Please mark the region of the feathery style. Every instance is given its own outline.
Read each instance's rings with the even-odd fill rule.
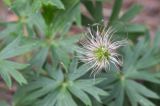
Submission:
[[[80,59],[84,62],[90,65],[92,67],[89,67],[93,70],[91,74],[97,75],[102,69],[108,70],[106,69],[110,69],[110,67],[111,63],[117,67],[117,68],[122,65],[122,62],[120,58],[120,53],[119,55],[116,51],[119,47],[127,45],[126,44],[126,40],[116,41],[112,41],[112,37],[114,33],[114,31],[111,27],[109,28],[103,27],[102,29],[100,26],[96,25],[96,30],[97,31],[93,30],[93,27],[89,28],[87,33],[86,34],[85,33],[86,39],[80,42],[82,46],[81,48],[82,49],[78,51]]]

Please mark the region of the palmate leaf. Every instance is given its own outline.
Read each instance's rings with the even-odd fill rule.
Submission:
[[[149,42],[145,40],[141,40],[136,44],[138,45],[130,47],[132,46],[125,47],[123,51],[125,55],[124,56],[124,65],[122,68],[121,72],[113,72],[111,76],[113,81],[108,80],[104,81],[106,83],[103,83],[106,87],[103,88],[108,89],[107,86],[111,86],[111,89],[110,96],[106,98],[104,98],[104,101],[107,105],[109,101],[115,106],[127,106],[124,104],[131,104],[131,106],[136,106],[140,105],[145,106],[156,106],[150,99],[150,98],[155,99],[160,99],[160,97],[153,91],[148,88],[144,85],[143,86],[143,82],[148,82],[158,84],[160,84],[160,80],[159,78],[160,72],[152,72],[149,70],[150,68],[155,66],[160,63],[159,54],[159,53],[154,46],[150,46]],[[115,100],[114,101],[114,102],[111,101]]]
[[[29,84],[23,87],[18,90],[15,96],[15,106],[19,106],[27,103],[31,103],[27,105],[29,106],[32,104],[34,104],[34,106],[81,106],[76,102],[75,97],[79,99],[81,102],[87,106],[92,106],[92,103],[90,97],[91,96],[98,101],[101,102],[100,96],[104,96],[108,95],[106,92],[99,88],[95,86],[97,84],[103,81],[103,79],[95,79],[95,81],[91,79],[72,79],[72,80],[69,78],[73,71],[75,75],[80,73],[75,73],[78,71],[82,71],[79,69],[85,69],[87,74],[87,69],[81,67],[85,67],[82,65],[74,70],[70,71],[70,73],[63,73],[63,72],[61,68],[55,68],[49,67],[48,66],[47,71],[48,69],[53,72],[53,75],[49,74],[50,77],[42,77],[42,76],[29,83]],[[76,63],[74,59],[71,66],[74,64],[76,65],[77,61]],[[79,75],[80,78],[83,75]]]
[[[48,44],[44,39],[44,41],[42,40],[37,40],[38,43],[39,41],[40,48],[36,51],[35,52],[33,57],[30,61],[29,63],[30,65],[26,71],[28,72],[27,70],[32,68],[37,70],[41,69],[46,61],[47,56],[51,53],[51,59],[54,63],[55,65],[61,62],[63,62],[66,66],[69,65],[70,59],[69,54],[73,54],[77,46],[78,45],[75,45],[78,40],[79,40],[80,36],[81,35],[74,35],[76,36],[68,37],[63,37],[59,39],[53,40],[53,44],[49,45]],[[33,42],[35,42],[34,40]]]
[[[79,8],[79,1],[77,0],[69,0],[71,1],[66,0],[62,0],[62,1],[65,5],[65,10],[55,10],[54,9],[52,6],[50,11],[49,9],[48,11],[47,8],[50,9],[50,5],[46,5],[45,7],[46,11],[44,11],[43,17],[45,18],[46,22],[49,22],[50,26],[46,27],[49,28],[45,31],[46,39],[48,39],[52,40],[52,44],[47,47],[50,48],[51,52],[52,61],[56,64],[60,62],[62,62],[66,65],[68,65],[70,60],[69,57],[68,53],[73,53],[73,52],[75,49],[75,44],[79,39],[80,36],[68,37],[63,37],[64,34],[66,36],[66,34],[71,26],[76,16],[77,12],[76,10]],[[60,39],[56,37],[57,33],[61,35],[60,38]],[[66,17],[66,16],[70,16],[71,17]],[[53,11],[51,11],[52,9],[53,9]],[[46,13],[47,11],[48,15]],[[49,52],[50,54],[50,51]]]
[[[48,48],[50,48],[51,52],[52,61],[56,64],[62,61],[65,65],[68,65],[70,60],[69,61],[69,57],[68,53],[73,53],[73,52],[75,49],[75,43],[79,38],[79,36],[69,37],[64,37],[63,39],[63,35],[67,35],[66,34],[71,26],[76,16],[77,12],[76,10],[79,8],[79,1],[77,0],[69,0],[71,1],[66,0],[62,0],[62,1],[65,5],[65,10],[57,9],[55,9],[55,7],[50,5],[46,5],[42,8],[45,10],[43,16],[48,26],[45,31],[45,38],[47,39],[49,38],[50,40],[53,39],[51,45],[48,45]],[[59,40],[58,38],[57,40],[57,35],[56,37],[54,36],[58,34],[57,33],[61,35]],[[70,16],[71,17],[66,17],[66,16]],[[49,52],[50,54],[50,51]]]
[[[138,83],[134,81],[128,80],[127,83],[128,83],[126,87],[126,91],[130,101],[132,102],[130,103],[134,106],[137,106],[139,104],[146,106],[148,105],[151,106],[155,106],[152,102],[147,99],[147,97],[150,98],[159,99],[159,96],[154,92],[148,89],[144,86],[140,84],[138,84]]]
[[[24,68],[28,65],[16,63],[10,61],[4,60],[3,59],[0,63],[0,70],[1,68],[0,74],[2,78],[3,78],[9,88],[10,87],[12,86],[11,77],[13,77],[20,85],[24,84],[28,83],[27,82],[20,72],[16,71]]]
[[[35,35],[43,37],[44,36],[51,36],[57,34],[57,32],[66,32],[66,28],[67,30],[68,31],[77,14],[77,10],[79,9],[79,0],[69,0],[71,1],[65,0],[16,0],[12,2],[11,9],[15,12],[18,17],[18,21],[15,22],[15,26],[8,28],[14,30],[11,32],[15,33],[19,31],[23,32],[23,28],[25,27],[29,36],[33,36]],[[37,7],[31,5],[36,4],[38,5],[41,4],[45,4],[45,7],[49,7],[49,8],[46,9],[46,11],[41,11],[32,12],[32,7]],[[51,20],[49,21],[51,25],[52,26],[47,26],[45,22],[44,24],[44,20]],[[8,34],[6,35],[10,35],[7,33],[8,31],[7,29],[3,31]],[[46,16],[42,18],[41,12],[44,16],[45,15]],[[3,33],[1,36],[6,37]],[[65,7],[65,9],[64,11],[62,8]],[[71,17],[66,17],[66,15],[69,16]],[[20,29],[17,28],[21,27],[20,28]],[[39,2],[41,3],[36,3]],[[65,6],[64,5],[62,4],[65,4]],[[53,6],[53,11],[52,9]],[[50,19],[45,19],[48,18]],[[42,13],[44,12],[44,14]],[[35,30],[36,28],[36,32]],[[51,6],[51,9],[50,7]],[[21,26],[18,26],[19,25]],[[10,31],[9,32],[10,34]]]
[[[66,35],[71,25],[75,18],[77,13],[77,9],[79,8],[79,0],[69,0],[71,1],[65,0],[40,0],[34,0],[33,2],[39,2],[41,1],[45,3],[45,5],[52,5],[50,6],[58,8],[56,7],[59,5],[65,4],[65,10],[59,9],[58,9],[53,12],[54,11],[49,12],[49,14],[53,13],[55,17],[49,17],[54,20],[51,20],[52,28],[48,28],[40,12],[37,12],[33,14],[32,9],[32,2],[27,2],[29,1],[27,0],[15,0],[12,5],[11,7],[19,17],[19,20],[14,23],[12,27],[9,23],[8,26],[10,28],[6,28],[1,35],[3,39],[6,38],[8,42],[9,41],[8,39],[12,40],[15,36],[17,36],[18,31],[22,31],[20,32],[23,33],[23,29],[24,25],[27,29],[27,32],[29,37],[37,36],[42,39],[43,38],[49,39],[47,37],[53,36],[57,34],[57,32],[61,32],[62,35]],[[59,47],[52,46],[51,48],[54,48],[52,53],[54,54],[53,57],[57,56],[58,58],[58,62],[60,61],[65,62],[63,63],[67,65],[69,63],[69,59],[68,52],[70,53],[72,52],[73,54],[74,48],[73,43],[75,43],[75,38],[80,38],[76,36],[76,37],[65,38],[61,40],[58,40],[56,39],[52,41]],[[37,55],[35,58],[33,58],[31,63],[33,64],[33,67],[37,67],[37,66],[41,67],[45,61],[46,60],[45,56],[43,58],[39,59],[39,62],[36,62],[38,57]],[[45,54],[44,55],[48,55],[48,50],[39,50],[45,52]],[[15,35],[12,39],[10,36],[10,35]],[[38,52],[38,54],[42,56],[41,52]],[[50,48],[51,45],[47,45],[49,46],[45,48]],[[50,11],[46,9],[45,13],[46,15],[46,11]],[[42,65],[35,65],[39,63]],[[11,31],[10,33],[10,29],[14,29]],[[70,45],[67,46],[66,43]],[[66,16],[70,16],[71,17],[66,17]],[[44,42],[46,42],[45,39]],[[62,50],[65,49],[65,51]]]
[[[37,42],[36,42],[29,44],[25,44],[20,46],[20,42],[21,40],[22,39],[18,38],[16,39],[12,42],[0,52],[0,74],[3,79],[6,83],[8,87],[11,87],[12,85],[11,77],[12,77],[21,85],[27,83],[27,82],[20,72],[16,70],[20,70],[23,69],[29,65],[27,64],[22,64],[10,61],[11,60],[6,60],[12,57],[20,55],[30,51],[34,48],[36,47]]]
[[[88,95],[84,93],[81,89],[74,85],[73,84],[70,88],[69,86],[69,91],[74,95],[81,100],[83,100],[81,101],[87,105],[91,106],[91,101],[88,96]]]

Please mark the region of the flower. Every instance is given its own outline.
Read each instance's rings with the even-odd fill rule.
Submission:
[[[96,32],[95,29],[94,31],[92,27],[88,29],[88,32],[86,34],[86,39],[81,41],[80,44],[83,46],[81,46],[79,51],[77,52],[80,54],[79,57],[82,61],[90,65],[90,68],[94,70],[90,73],[95,75],[98,73],[103,69],[108,70],[106,69],[110,69],[110,67],[111,63],[118,68],[118,67],[122,65],[122,62],[120,58],[119,58],[121,55],[117,53],[117,49],[122,46],[126,45],[126,40],[117,41],[113,41],[112,38],[113,34],[114,36],[114,31],[111,27],[109,28],[105,28],[107,27],[100,28],[99,25],[96,25]]]

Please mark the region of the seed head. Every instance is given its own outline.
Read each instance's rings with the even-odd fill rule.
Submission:
[[[107,27],[99,28],[101,27],[97,25],[96,28],[96,32],[95,29],[94,31],[92,27],[88,29],[88,31],[85,35],[86,39],[85,39],[80,42],[82,46],[81,46],[79,51],[78,51],[80,59],[85,63],[89,64],[92,67],[89,67],[93,70],[91,74],[97,75],[96,74],[100,72],[101,72],[102,69],[108,70],[110,69],[110,65],[112,64],[118,68],[122,65],[122,62],[120,58],[120,54],[117,53],[117,49],[122,46],[126,45],[126,40],[117,41],[113,41],[112,39],[112,35],[113,37],[115,31],[110,27],[111,28],[105,28]]]

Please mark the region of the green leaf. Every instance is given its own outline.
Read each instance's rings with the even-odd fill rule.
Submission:
[[[101,79],[103,78],[97,78],[96,80],[95,78],[95,82],[93,79],[88,79],[84,80],[86,79],[81,79],[77,80],[72,84],[75,84],[70,86],[74,86],[78,88],[76,89],[80,89],[81,91],[85,91],[86,92],[96,99],[97,101],[101,103],[100,95],[101,96],[108,96],[108,93],[99,88],[95,86],[93,86],[103,81],[104,79],[105,78]]]
[[[42,0],[34,0],[32,3],[32,11],[35,12],[39,10],[42,6]]]
[[[50,68],[46,68],[46,70],[51,70],[55,73],[51,73],[54,75],[52,75],[53,77],[51,78],[47,76],[40,76],[36,78],[32,81],[32,80],[25,86],[18,89],[14,99],[15,101],[16,106],[22,106],[25,104],[29,104],[25,106],[30,106],[31,104],[35,104],[32,106],[54,106],[52,105],[59,106],[78,106],[77,103],[77,98],[83,102],[85,104],[91,106],[91,102],[90,97],[88,94],[88,93],[100,102],[101,102],[100,96],[104,96],[108,95],[108,93],[99,88],[94,85],[102,81],[101,77],[98,81],[93,82],[93,80],[89,79],[74,80],[70,80],[69,76],[70,75],[66,73],[62,73],[62,69],[61,71],[60,67],[54,68],[55,67],[52,68],[48,66]],[[72,72],[71,70],[70,74]],[[89,83],[88,85],[86,84]]]
[[[125,26],[127,27],[126,32],[127,32],[130,33],[128,32],[133,33],[141,33],[145,32],[146,28],[144,25],[137,24],[134,24],[130,25]]]
[[[62,0],[49,0],[45,1],[43,0],[43,2],[45,5],[50,4],[55,6],[60,9],[65,9],[65,8],[62,2],[60,1]]]
[[[27,83],[26,79],[23,77],[21,73],[16,70],[24,69],[24,68],[28,66],[24,64],[15,63],[7,60],[1,60],[0,63],[0,74],[2,78],[3,78],[9,88],[10,87],[12,86],[11,79],[12,76],[20,85],[25,84]]]
[[[122,4],[123,0],[115,0],[114,6],[113,6],[111,15],[109,19],[109,25],[110,25],[119,18],[119,14]]]
[[[160,75],[160,72],[155,72],[154,70],[154,66],[158,65],[159,63],[159,61],[157,51],[155,52],[156,47],[155,49],[153,46],[150,46],[149,39],[140,39],[138,43],[135,45],[125,47],[123,51],[125,59],[124,60],[124,64],[121,71],[122,72],[112,73],[112,80],[105,80],[102,84],[106,85],[106,90],[111,89],[111,91],[110,96],[104,99],[105,104],[108,104],[108,102],[111,102],[111,106],[114,105],[122,105],[130,104],[133,106],[139,106],[137,105],[147,106],[148,104],[152,106],[154,106],[157,104],[151,103],[153,102],[149,99],[159,99],[158,93],[151,90],[146,86],[147,84],[144,87],[144,83],[149,82],[150,82],[150,84],[154,83],[159,84],[160,82],[160,80],[158,76]],[[149,68],[152,66],[153,68]],[[127,95],[127,99],[126,97]]]
[[[156,48],[159,48],[160,44],[160,41],[159,43],[160,39],[160,35],[159,37],[160,33],[160,30],[158,30],[155,35],[154,40],[153,46]]]
[[[153,73],[146,71],[144,71],[140,70],[139,72],[135,71],[131,73],[131,74],[126,77],[128,77],[132,79],[142,80],[145,81],[149,81],[150,82],[159,84],[160,83],[158,77],[157,79],[156,74],[159,74],[157,73]]]
[[[125,21],[129,21],[135,17],[140,11],[142,8],[142,6],[136,4],[134,5],[130,8],[129,9],[129,10],[120,17],[120,20]]]
[[[127,35],[129,35],[128,37],[132,36],[133,34],[136,34],[139,35],[139,34],[144,34],[145,31],[146,29],[146,27],[144,25],[141,25],[141,24],[129,24],[124,26],[123,28],[121,28],[117,31],[117,33],[121,33],[124,34],[124,33],[127,33]],[[131,35],[130,35],[131,34]]]
[[[72,94],[78,98],[87,106],[91,106],[91,101],[87,95],[81,90],[73,84],[73,85],[70,86],[69,89]]]
[[[85,74],[90,70],[90,66],[87,64],[85,64],[81,66],[76,70],[72,72],[74,73],[69,73],[69,78],[72,80],[78,79],[79,78]]]
[[[138,83],[134,81],[129,80],[131,81],[129,83],[134,87],[137,92],[146,97],[152,98],[159,99],[159,96],[154,92],[150,90],[141,84]]]
[[[146,98],[145,99],[145,95],[147,97],[155,98],[159,98],[158,95],[148,89],[141,85],[133,81],[129,80],[128,79],[127,86],[127,94],[133,106],[138,104],[139,103],[145,105],[146,105],[145,102],[149,104],[153,104],[151,106],[153,105],[154,106],[154,105],[151,101]]]
[[[82,19],[81,15],[80,4],[79,5],[77,10],[76,21],[77,24],[80,28],[82,25]]]
[[[22,28],[22,24],[18,22],[12,22],[8,23],[4,23],[5,25],[5,29],[1,31],[0,32],[0,39],[7,39],[5,38],[11,39],[12,37],[16,37],[17,35],[22,33],[21,28]],[[11,37],[11,35],[12,35],[12,36]]]
[[[23,77],[21,73],[16,70],[20,70],[25,68],[29,65],[25,64],[21,64],[9,61],[10,60],[6,60],[4,59],[9,59],[9,58],[23,54],[30,51],[37,46],[37,42],[32,43],[28,44],[24,44],[26,43],[24,39],[23,40],[23,44],[21,47],[20,45],[22,41],[22,37],[19,37],[5,47],[0,53],[0,69],[1,69],[0,73],[2,77],[8,86],[11,87],[12,83],[11,82],[11,77],[13,77],[20,85],[25,84],[27,83],[26,79]],[[29,43],[28,41],[27,43]]]
[[[45,48],[41,48],[38,52],[39,53],[35,53],[37,54],[31,59],[29,63],[31,64],[30,67],[32,67],[36,69],[38,68],[38,69],[42,68],[43,65],[47,57],[49,48],[47,47],[43,47]]]
[[[154,66],[159,63],[160,63],[159,56],[157,56],[153,55],[153,50],[151,49],[149,50],[148,51],[145,55],[144,53],[144,55],[137,63],[136,67],[138,68],[136,69],[141,69],[148,68]]]
[[[103,81],[105,79],[102,80],[100,77],[99,79],[95,79],[95,81],[92,80],[94,79],[86,80],[79,80],[75,81],[74,85],[75,83],[75,87],[76,86],[80,89],[86,92],[92,96],[99,102],[101,103],[101,100],[99,96],[108,96],[108,93],[99,88],[98,88],[95,86],[93,86]],[[99,81],[96,81],[97,80]]]
[[[61,68],[56,69],[58,70],[54,70],[53,75],[52,75],[55,79],[59,81],[63,81],[64,79],[64,77],[63,72]]]
[[[32,3],[32,10],[36,12],[37,11],[41,9],[43,5],[50,5],[54,6],[59,9],[65,9],[65,8],[62,2],[60,1],[62,0],[34,0]]]
[[[137,99],[138,95],[138,94],[132,86],[132,84],[131,86],[129,82],[127,82],[126,88],[126,92],[129,99],[132,105],[133,106],[137,106],[138,102],[139,101],[140,101],[138,97]]]
[[[29,32],[33,32],[28,34],[33,36],[34,35],[35,35],[39,38],[43,38],[45,35],[45,31],[47,28],[47,26],[43,18],[42,14],[38,13],[35,13],[33,14],[27,17],[29,18],[26,19],[27,23],[26,21],[26,25],[28,28],[28,33],[30,28],[31,31]],[[38,1],[40,0],[36,0],[34,1]]]
[[[78,106],[72,98],[70,93],[68,91],[64,91],[60,93],[57,100],[57,106]]]
[[[99,96],[107,96],[108,94],[108,93],[99,88],[92,86],[85,87],[81,86],[80,88],[95,98],[98,102],[102,103],[102,102]]]
[[[61,38],[63,39],[59,40],[56,42],[61,48],[69,53],[73,53],[76,49],[77,45],[76,44],[80,39],[82,35],[83,34],[75,34],[77,35]]]
[[[118,80],[117,82],[113,83],[112,84],[111,90],[109,96],[108,97],[104,97],[103,99],[103,103],[106,104],[107,104],[111,101],[117,97],[118,97],[119,93],[120,90],[122,86],[121,85]],[[116,104],[116,102],[112,103],[115,104]],[[107,80],[106,81],[107,83]],[[108,84],[108,86],[109,86],[109,85]],[[122,100],[122,102],[123,102],[123,101]],[[111,106],[112,106],[112,105],[111,104]]]
[[[103,17],[102,10],[102,2],[95,1],[95,3],[92,2],[94,1],[82,1],[85,7],[91,16],[92,17],[87,17],[82,15],[82,21],[83,25],[94,24],[96,21],[98,23],[102,21]]]
[[[76,81],[76,85],[79,86],[83,85],[84,86],[86,87],[90,85],[90,86],[99,84],[100,83],[103,81],[104,81],[108,78],[97,78],[95,79],[80,79]]]
[[[103,106],[103,104],[102,104],[97,101],[93,99],[92,100],[92,106]]]
[[[152,102],[145,98],[141,96],[138,98],[140,98],[139,103],[140,105],[145,106],[156,106],[156,105],[152,103]]]
[[[73,22],[77,14],[77,12],[79,8],[79,0],[69,0],[69,1],[67,0],[63,0],[63,4],[65,4],[65,8],[64,12],[63,10],[61,10],[56,13],[54,18],[53,19],[52,23],[53,23],[51,27],[52,27],[52,36],[56,36],[54,35],[58,32],[62,33],[66,28],[71,27],[67,25],[69,25]],[[68,16],[70,17],[65,17]]]
[[[12,84],[12,81],[10,76],[7,71],[6,72],[3,68],[4,71],[3,72],[1,67],[0,70],[1,68],[0,74],[2,78],[5,82],[8,87],[11,88]]]
[[[56,15],[60,10],[58,8],[51,6],[53,5],[47,4],[49,5],[43,5],[42,10],[43,10],[42,13],[43,17],[45,21],[48,26],[48,28],[46,32],[46,35],[49,36],[49,34],[52,34],[50,33],[51,29],[50,25],[51,25],[53,20]]]
[[[56,104],[57,94],[58,96],[58,91],[57,90],[54,92],[52,92],[46,96],[46,98],[37,102],[35,105],[38,106],[54,106]]]
[[[123,86],[121,84],[120,87],[119,86],[117,97],[119,98],[116,98],[115,102],[115,106],[119,105],[120,106],[125,106],[123,105],[124,103],[123,102],[125,98],[125,90]]]
[[[70,62],[69,73],[74,73],[75,69],[76,70],[78,66],[78,59],[77,58],[73,58],[71,64]]]
[[[56,94],[52,91],[56,91],[56,89],[60,84],[60,82],[57,82],[53,79],[45,77],[40,77],[40,78],[35,80],[35,81],[30,82],[28,86],[21,87],[21,89],[16,94],[20,92],[20,94],[16,96],[15,97],[15,104],[27,103],[29,101],[31,101],[32,104],[32,99],[35,103],[37,101],[34,101],[38,98],[43,96],[46,95],[46,98],[43,100],[45,104],[46,102],[47,104],[48,98],[49,97],[53,95],[54,95]],[[30,93],[31,92],[33,93]],[[53,93],[50,93],[51,92]]]
[[[0,52],[0,59],[6,59],[20,55],[30,51],[36,47],[37,46],[37,42],[32,42],[34,43],[27,44],[20,46],[20,42],[22,41],[22,38],[19,37],[17,38],[12,42]]]
[[[53,47],[51,48],[52,52],[51,50],[53,61],[56,63],[62,63],[60,62],[64,63],[65,66],[68,66],[70,61],[68,53],[60,47]]]

